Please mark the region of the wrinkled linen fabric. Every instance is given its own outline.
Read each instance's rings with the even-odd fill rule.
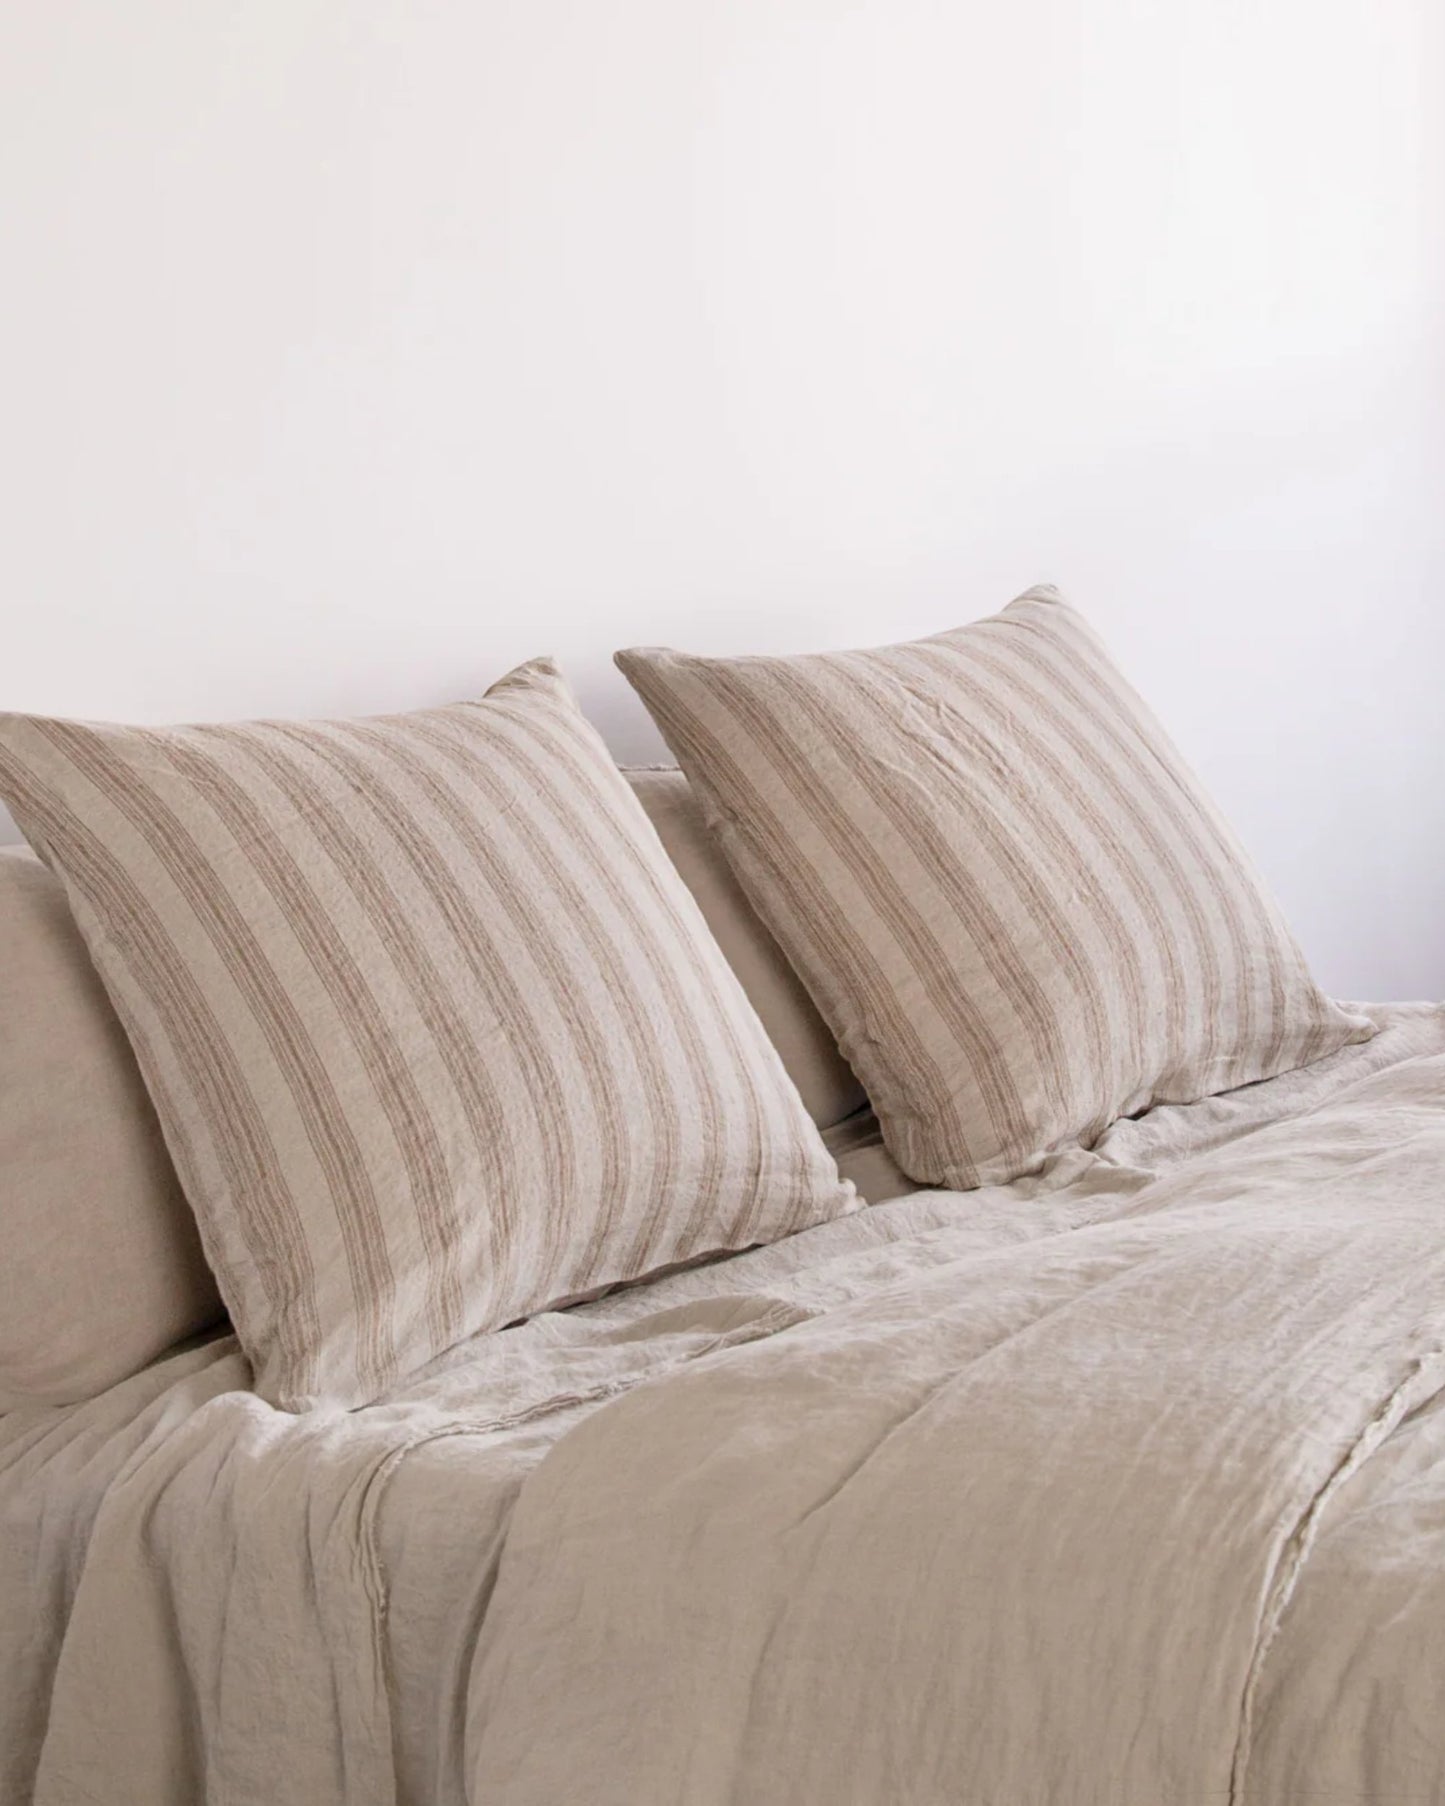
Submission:
[[[1370,1032],[1321,993],[1288,926],[1239,843],[1164,730],[1085,621],[1050,585],[1038,585],[989,618],[921,640],[866,650],[721,658],[639,647],[615,655],[678,758],[705,819],[753,906],[803,980],[877,1112],[890,1153],[915,1182],[966,1189],[1026,1175],[1056,1148],[1092,1144],[1108,1123],[1164,1102],[1186,1102],[1303,1066]]]
[[[522,664],[473,701],[367,719],[137,727],[0,713],[0,795],[53,873],[132,1047],[228,1313],[265,1399],[290,1410],[368,1406],[461,1340],[683,1261],[775,1239],[856,1208],[747,996],[637,798],[550,659]],[[185,1315],[177,1337],[216,1320]]]
[[[1445,1008],[1373,1010],[1382,1033],[1300,1072],[1116,1126],[1025,1182],[966,1195],[927,1191],[463,1345],[375,1408],[293,1418],[257,1400],[230,1338],[184,1351],[83,1406],[13,1413],[1,1422],[0,1798],[42,1802],[472,1802],[880,1802],[1281,1802],[1445,1799],[1445,1735],[1437,1708],[1445,1629]]]

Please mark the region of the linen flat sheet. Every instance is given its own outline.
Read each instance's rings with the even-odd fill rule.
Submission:
[[[364,1411],[288,1417],[257,1400],[229,1337],[185,1350],[85,1406],[14,1413],[0,1422],[0,1800],[131,1802],[673,1802],[1248,1802],[1445,1800],[1445,1408],[1445,1009],[1411,1005],[1373,1011],[1383,1032],[1303,1072],[1126,1123],[1020,1185],[967,1194],[926,1192],[465,1345],[400,1394]]]

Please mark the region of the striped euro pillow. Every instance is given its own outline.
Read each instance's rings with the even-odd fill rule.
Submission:
[[[0,795],[55,872],[133,1044],[259,1392],[282,1408],[366,1404],[458,1341],[570,1296],[702,1254],[772,1240],[856,1207],[758,1021],[636,800],[550,662],[538,661],[505,678],[477,702],[370,720],[145,729],[0,716]]]
[[[893,1157],[917,1181],[967,1189],[1034,1171],[1054,1149],[1092,1142],[1111,1121],[1158,1103],[1189,1101],[1292,1069],[1373,1034],[1373,1025],[1327,1000],[1237,842],[1149,710],[1120,675],[1083,619],[1050,588],[1036,588],[987,620],[914,643],[867,651],[722,660],[640,648],[617,656],[689,776],[748,895],[800,972],[872,1099]]]

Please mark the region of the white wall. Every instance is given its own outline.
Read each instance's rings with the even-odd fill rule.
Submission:
[[[1343,995],[1445,994],[1445,611],[1445,9],[1427,0],[535,0],[17,0],[0,14],[1,703],[12,708],[141,719],[403,707],[467,693],[535,650],[555,649],[621,753],[656,745],[606,657],[616,644],[661,639],[698,649],[801,648],[910,636],[989,611],[1034,579],[1054,578],[1089,610],[1213,785],[1282,896],[1325,982]]]

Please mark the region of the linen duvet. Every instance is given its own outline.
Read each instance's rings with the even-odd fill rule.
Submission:
[[[967,1802],[971,1805],[1445,1801],[1445,1008],[1372,1010],[1383,1032],[1310,1068],[1195,1104],[1157,1109],[1012,1185],[965,1193],[927,1191],[466,1344],[375,1407],[289,1416],[259,1401],[230,1338],[185,1349],[82,1407],[13,1412],[0,1423],[0,1744],[5,1801],[342,1803]]]

